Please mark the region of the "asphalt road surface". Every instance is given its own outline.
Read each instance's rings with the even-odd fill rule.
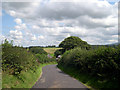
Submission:
[[[85,88],[83,89],[87,90],[87,87],[82,84],[82,83],[66,74],[59,69],[58,69],[56,65],[48,65],[44,67],[43,66],[42,72],[42,76],[41,77],[32,88]]]

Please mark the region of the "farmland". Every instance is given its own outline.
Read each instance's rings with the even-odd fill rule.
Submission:
[[[46,52],[52,56],[54,56],[54,52],[59,49],[62,49],[60,48],[43,48]]]

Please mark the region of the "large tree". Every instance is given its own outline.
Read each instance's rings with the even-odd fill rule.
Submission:
[[[82,40],[78,37],[74,36],[70,36],[70,37],[64,39],[59,45],[59,47],[61,47],[65,49],[65,50],[69,50],[74,48],[75,47],[79,47],[87,49],[90,49],[90,45],[85,41]]]

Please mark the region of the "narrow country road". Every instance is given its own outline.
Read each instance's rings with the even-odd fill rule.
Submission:
[[[75,79],[64,73],[59,69],[58,69],[56,65],[48,65],[44,67],[43,66],[42,72],[42,76],[41,77],[32,88],[85,88],[85,90],[87,90],[87,87],[82,84],[82,83]]]

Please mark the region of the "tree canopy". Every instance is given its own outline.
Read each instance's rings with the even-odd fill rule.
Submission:
[[[75,47],[79,47],[89,49],[90,47],[90,46],[87,42],[82,40],[78,37],[74,36],[70,36],[70,37],[64,39],[59,45],[59,47],[61,47],[65,49],[65,50],[69,50],[75,48]]]

